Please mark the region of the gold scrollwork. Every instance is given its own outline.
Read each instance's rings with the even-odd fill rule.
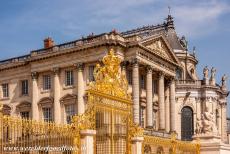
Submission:
[[[125,98],[126,99],[131,100],[131,96],[132,95],[128,94],[128,85],[127,80],[125,74],[121,73],[120,65],[121,61],[118,57],[114,55],[114,52],[112,48],[107,55],[102,59],[103,65],[102,67],[100,64],[97,64],[94,72],[95,82],[91,82],[89,85],[90,88],[89,89],[101,92],[102,93],[114,96],[121,98]]]

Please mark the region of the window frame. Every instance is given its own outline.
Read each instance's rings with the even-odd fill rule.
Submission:
[[[74,74],[73,70],[65,70],[65,85],[66,87],[71,86],[75,85],[74,84]]]
[[[2,86],[2,98],[9,98],[9,84],[8,83],[4,83],[0,86]],[[4,87],[5,86],[7,87]]]
[[[51,79],[51,75],[50,74],[46,74],[44,75],[43,76],[43,89],[44,91],[48,91],[51,90],[52,86],[52,85],[51,81],[52,83]]]
[[[66,104],[65,107],[65,120],[66,124],[70,124],[71,122],[72,117],[75,115],[76,115],[76,106],[73,102],[73,104]]]
[[[89,65],[88,68],[88,76],[89,82],[91,82],[95,81],[94,74],[95,69],[95,65]]]
[[[29,82],[26,78],[25,80],[21,80],[21,94],[22,96],[26,96],[29,95]],[[27,84],[22,84],[25,82]]]
[[[54,118],[53,120],[53,109],[50,107],[43,107],[42,109],[43,121],[46,122],[53,122]],[[47,117],[45,117],[45,113],[47,109]]]

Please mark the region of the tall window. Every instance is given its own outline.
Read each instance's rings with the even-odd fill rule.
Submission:
[[[142,106],[140,109],[140,123],[143,128],[144,126],[144,108]]]
[[[95,81],[94,76],[94,71],[95,67],[96,66],[93,65],[89,66],[89,81]]]
[[[47,107],[48,108],[43,108],[43,118],[45,122],[49,122],[53,121],[52,113],[52,109]]]
[[[28,95],[28,80],[22,80],[21,83],[21,87],[22,89],[21,88],[22,95]]]
[[[131,85],[132,85],[132,71],[130,70],[127,71],[127,76],[128,84]]]
[[[43,90],[47,90],[51,89],[51,79],[50,75],[44,75],[43,78]]]
[[[71,70],[67,70],[69,71],[65,71],[65,85],[68,86],[72,86],[74,84],[73,71]]]
[[[3,99],[4,98],[10,97],[9,96],[9,88],[8,83],[4,83],[6,84],[2,84]]]
[[[25,119],[29,119],[29,112],[20,112],[21,118]]]
[[[141,87],[141,89],[145,89],[145,76],[143,75],[141,75],[140,83]]]
[[[74,116],[76,112],[75,111],[75,105],[73,104],[69,104],[71,105],[66,105],[65,108],[66,116],[66,120],[67,124],[71,123],[71,120],[73,116]]]

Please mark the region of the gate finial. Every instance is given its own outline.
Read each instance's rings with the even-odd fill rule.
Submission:
[[[102,67],[100,64],[97,64],[95,69],[94,72],[95,82],[91,82],[89,86],[90,86],[90,90],[94,90],[99,92],[102,93],[125,99],[131,100],[131,97],[129,93],[128,95],[128,83],[125,74],[121,74],[120,70],[121,68],[120,67],[121,59],[115,55],[113,49],[111,49],[106,56],[105,56],[102,61],[103,63]]]

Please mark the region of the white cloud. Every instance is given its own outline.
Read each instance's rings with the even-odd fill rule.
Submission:
[[[203,1],[194,5],[187,4],[181,5],[174,7],[173,15],[175,16],[177,23],[178,27],[178,31],[182,34],[188,35],[188,36],[192,37],[196,37],[208,34],[211,32],[220,28],[218,21],[221,16],[222,15],[229,12],[230,8],[228,4],[224,3],[217,2],[214,0],[212,1],[206,1],[206,3]]]

